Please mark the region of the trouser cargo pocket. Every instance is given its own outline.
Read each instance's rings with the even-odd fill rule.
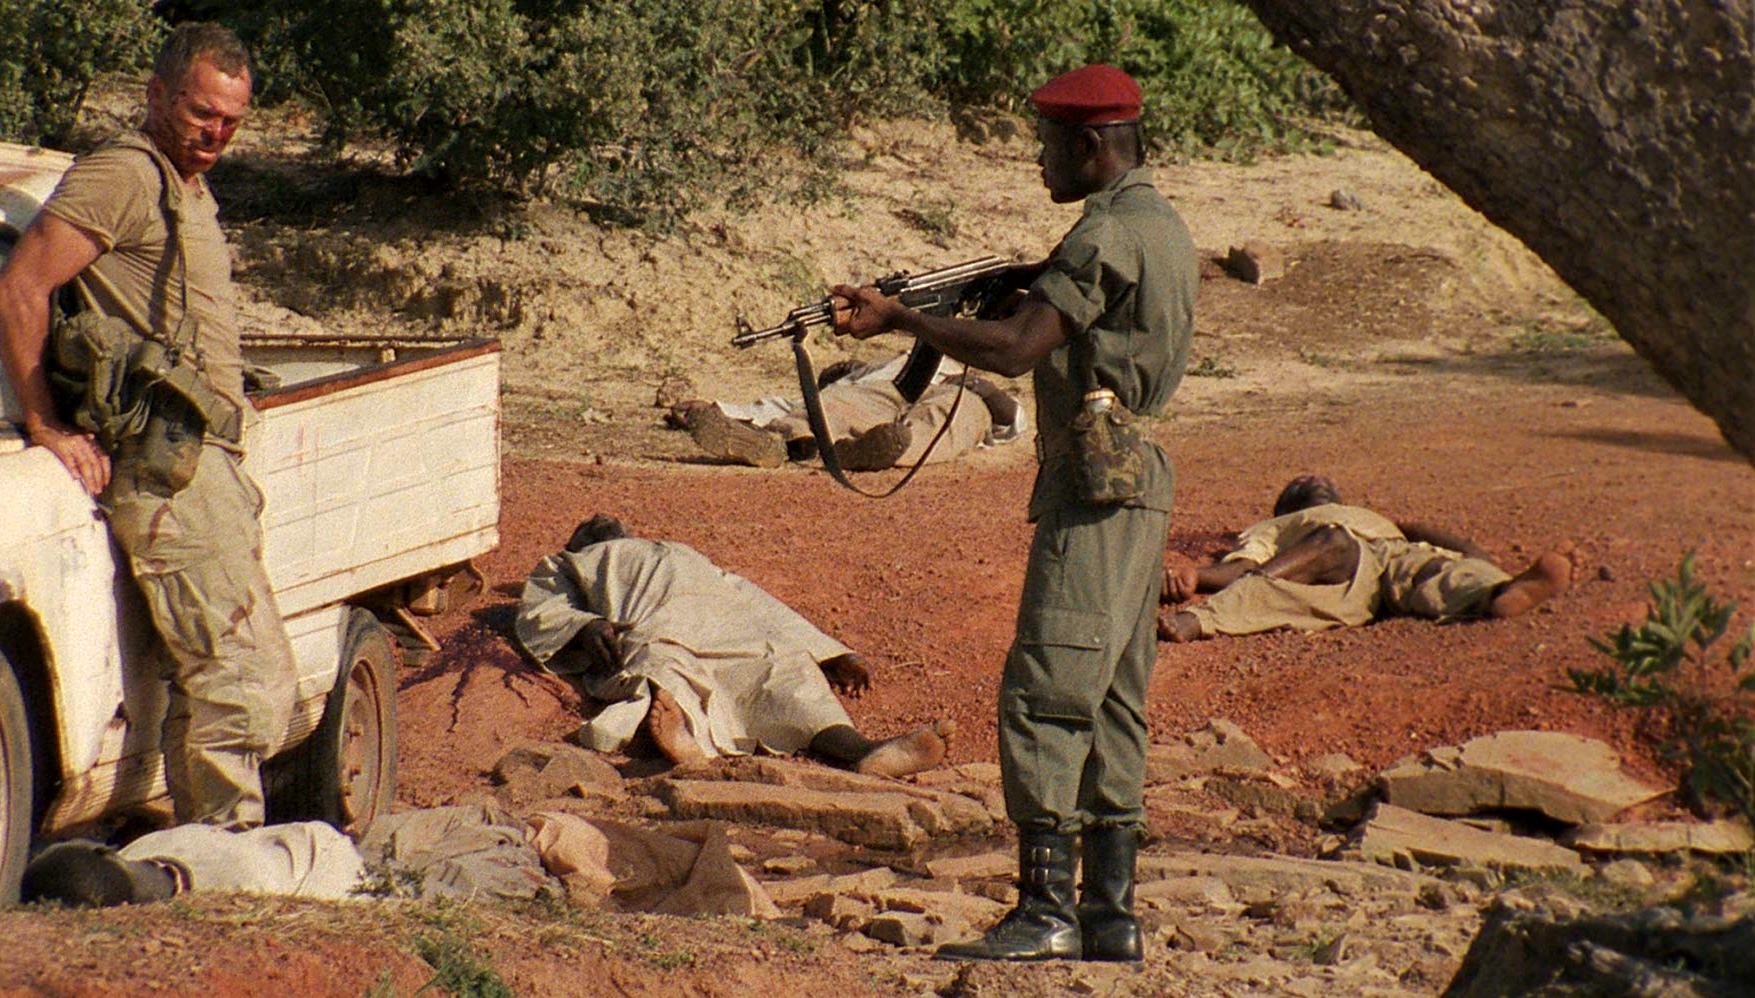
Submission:
[[[1088,728],[1109,686],[1105,648],[1109,621],[1106,613],[1051,607],[1025,608],[1020,618],[1016,641],[1006,666],[1003,683],[1005,695],[1025,717]]]

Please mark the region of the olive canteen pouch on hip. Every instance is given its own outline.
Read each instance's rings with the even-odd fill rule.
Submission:
[[[1143,462],[1141,454],[1141,440],[1131,412],[1117,403],[1115,394],[1106,388],[1086,393],[1083,407],[1074,419],[1071,428],[1075,483],[1079,497],[1086,502],[1099,505],[1118,504],[1137,498],[1142,494]]]

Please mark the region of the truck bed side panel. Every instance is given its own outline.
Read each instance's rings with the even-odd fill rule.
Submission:
[[[333,390],[265,408],[261,425],[251,438],[246,466],[266,494],[265,557],[283,614],[291,615],[484,553],[497,544],[498,498],[498,352],[488,352],[366,383],[337,383]]]

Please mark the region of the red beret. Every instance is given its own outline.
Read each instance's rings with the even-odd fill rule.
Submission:
[[[1041,117],[1069,124],[1094,125],[1138,120],[1142,104],[1142,89],[1126,72],[1107,64],[1092,64],[1058,76],[1033,92],[1030,99]]]

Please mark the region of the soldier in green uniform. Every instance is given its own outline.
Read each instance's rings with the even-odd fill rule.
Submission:
[[[999,704],[1000,757],[1007,809],[1019,832],[1019,904],[980,940],[941,947],[941,958],[1140,960],[1139,927],[1132,910],[1135,857],[1144,821],[1145,696],[1155,657],[1155,614],[1173,485],[1170,460],[1132,425],[1132,416],[1160,412],[1180,382],[1192,333],[1198,263],[1187,229],[1143,168],[1139,85],[1117,68],[1095,64],[1058,77],[1035,92],[1043,181],[1055,203],[1084,202],[1084,214],[1035,273],[1027,294],[1010,316],[998,320],[941,319],[905,308],[871,288],[837,287],[837,331],[862,338],[891,330],[915,335],[969,365],[1013,377],[1031,370],[1038,411],[1038,474],[1028,509],[1035,526],[1014,643],[1005,665]],[[1073,881],[1082,839],[1083,878],[1076,904]]]

